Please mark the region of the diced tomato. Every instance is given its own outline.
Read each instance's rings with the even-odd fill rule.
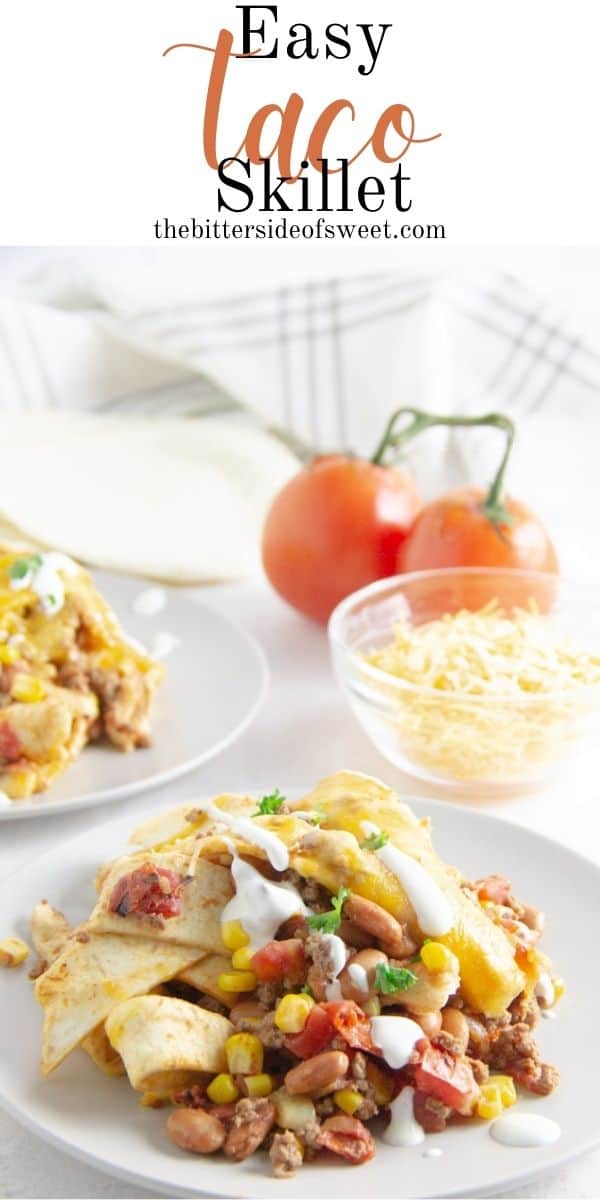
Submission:
[[[305,979],[306,972],[305,955],[302,940],[295,938],[281,941],[271,941],[254,954],[251,960],[251,967],[260,982],[266,982],[277,981],[285,978],[290,984],[298,983]]]
[[[20,738],[9,721],[4,721],[0,723],[0,759],[7,763],[16,762],[23,756],[23,747]]]
[[[322,1006],[329,1015],[336,1031],[352,1048],[372,1052],[376,1050],[371,1035],[371,1024],[369,1018],[355,1002],[350,1000],[345,1000],[338,1002],[329,1002]]]
[[[332,1040],[336,1032],[333,1022],[325,1006],[315,1005],[311,1011],[302,1032],[284,1037],[284,1045],[289,1051],[301,1059],[308,1059],[324,1050]]]
[[[478,881],[475,885],[479,899],[493,902],[502,905],[507,905],[511,894],[511,883],[504,875],[495,874]]]
[[[435,1097],[457,1112],[467,1114],[470,1110],[473,1097],[478,1091],[470,1065],[465,1060],[458,1060],[447,1051],[428,1044],[422,1054],[421,1060],[414,1070],[416,1090]]]
[[[160,868],[148,862],[120,879],[114,887],[109,902],[109,910],[123,917],[131,914],[160,916],[168,920],[181,914],[184,883],[183,877],[165,868]]]
[[[346,1115],[339,1115],[327,1119],[320,1128],[318,1135],[318,1144],[321,1148],[326,1149],[356,1165],[363,1163],[371,1159],[375,1153],[375,1144],[372,1134],[360,1120]]]

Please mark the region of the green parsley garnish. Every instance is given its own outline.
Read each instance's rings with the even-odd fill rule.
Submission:
[[[252,814],[254,818],[259,815],[273,815],[278,813],[285,801],[286,797],[276,788],[272,793],[262,797],[258,804],[257,812]]]
[[[10,579],[17,580],[22,580],[29,574],[42,566],[42,559],[39,554],[35,553],[23,558],[16,559],[9,568],[8,573]]]
[[[389,840],[389,834],[383,830],[378,833],[372,833],[361,842],[361,848],[372,851],[376,851],[386,845]]]
[[[322,821],[326,818],[326,814],[320,806],[313,814],[310,819],[310,823],[315,826],[319,826]]]
[[[341,924],[343,904],[350,894],[350,890],[342,886],[336,895],[331,898],[332,907],[330,911],[323,913],[311,915],[307,919],[307,924],[313,929],[323,933],[335,933]]]
[[[375,975],[375,982],[376,990],[383,994],[390,994],[407,990],[410,987],[417,981],[416,975],[406,968],[398,968],[382,962],[377,964]]]

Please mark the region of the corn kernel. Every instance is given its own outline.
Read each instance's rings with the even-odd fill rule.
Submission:
[[[9,967],[15,967],[22,964],[27,958],[29,954],[29,948],[25,942],[18,938],[13,937],[9,937],[0,942],[0,966]]]
[[[503,1075],[490,1075],[485,1084],[490,1084],[497,1088],[504,1108],[512,1106],[516,1102],[517,1096],[514,1081],[511,1076]]]
[[[390,1102],[393,1092],[393,1085],[390,1076],[374,1062],[369,1061],[367,1065],[367,1077],[373,1088],[374,1096],[376,1103],[380,1106],[386,1105]]]
[[[36,677],[23,674],[18,674],[15,679],[11,689],[11,695],[14,700],[25,703],[35,703],[41,701],[46,696],[46,690],[43,681]]]
[[[233,952],[232,957],[232,966],[236,969],[245,971],[250,968],[252,957],[252,952],[249,947],[243,946]]]
[[[452,967],[453,957],[451,953],[445,946],[438,942],[432,941],[422,946],[421,953],[421,960],[429,971],[437,973],[450,969]]]
[[[218,979],[218,985],[221,990],[225,992],[236,993],[253,991],[257,984],[256,975],[251,971],[234,971],[222,973]]]
[[[0,664],[7,665],[12,665],[19,659],[19,651],[13,646],[6,643],[0,643]]]
[[[231,951],[235,951],[245,946],[249,943],[249,938],[238,920],[224,922],[221,927],[221,936],[225,947]]]
[[[213,1078],[206,1090],[206,1094],[211,1101],[216,1104],[225,1104],[234,1102],[239,1098],[240,1094],[239,1090],[231,1074],[221,1073]]]
[[[356,1090],[349,1088],[343,1088],[334,1093],[334,1103],[347,1115],[352,1116],[361,1105],[364,1097]]]
[[[229,1070],[231,1074],[254,1075],[262,1073],[264,1054],[264,1048],[259,1038],[254,1033],[242,1032],[231,1035],[225,1043],[225,1051]]]
[[[277,1027],[286,1034],[296,1034],[303,1030],[310,1012],[314,1005],[314,1000],[306,994],[299,993],[295,994],[291,993],[284,996],[279,1002],[275,1011],[274,1021]]]
[[[381,1005],[379,997],[373,996],[365,1001],[362,1006],[365,1013],[370,1017],[379,1016],[381,1012]]]
[[[475,1110],[478,1116],[484,1120],[491,1120],[495,1119],[501,1115],[503,1110],[503,1105],[499,1088],[492,1084],[487,1083],[482,1085],[481,1092],[476,1104]]]
[[[254,1098],[265,1097],[271,1094],[273,1087],[273,1078],[268,1074],[262,1072],[257,1074],[249,1075],[245,1077],[244,1083],[247,1094],[250,1098]]]

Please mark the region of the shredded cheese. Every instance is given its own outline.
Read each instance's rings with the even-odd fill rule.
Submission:
[[[394,642],[367,655],[365,661],[410,686],[381,690],[393,699],[392,716],[383,718],[392,726],[406,756],[448,778],[500,781],[527,777],[560,756],[579,731],[581,719],[600,703],[600,685],[600,657],[577,648],[550,618],[541,615],[532,601],[529,609],[516,609],[509,617],[494,600],[477,612],[462,610],[414,627],[402,620],[394,628]]]

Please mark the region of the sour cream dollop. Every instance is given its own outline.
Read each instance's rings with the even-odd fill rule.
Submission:
[[[224,825],[245,841],[258,847],[264,851],[273,868],[278,871],[286,870],[289,865],[289,855],[288,850],[283,841],[270,831],[261,826],[251,818],[237,817],[208,800],[200,803],[197,807],[198,811],[204,812],[213,820]]]
[[[382,1135],[382,1140],[388,1144],[401,1147],[409,1147],[421,1144],[425,1139],[424,1128],[415,1120],[413,1108],[414,1089],[407,1085],[390,1105],[391,1120]]]
[[[561,1137],[561,1129],[558,1123],[544,1116],[528,1113],[515,1113],[502,1116],[493,1122],[490,1129],[491,1136],[497,1141],[504,1145],[521,1148],[538,1147],[552,1144]]]
[[[292,916],[306,913],[306,908],[300,896],[293,887],[282,884],[276,884],[264,878],[253,866],[234,854],[231,871],[236,887],[236,893],[222,910],[221,924],[236,920],[240,922],[249,939],[249,948],[254,952],[273,940],[280,925]]]
[[[59,552],[53,551],[23,557],[30,565],[22,578],[10,578],[10,589],[17,591],[28,589],[34,592],[38,597],[43,611],[48,615],[55,615],[64,605],[64,585],[60,572],[70,575],[76,574],[79,569],[76,563],[69,557]]]
[[[440,936],[448,932],[454,925],[454,916],[450,903],[440,887],[419,862],[404,853],[389,842],[375,851],[380,861],[398,878],[415,912],[420,929],[426,936]],[[366,837],[373,834],[377,836],[382,832],[377,825],[368,821],[362,821],[361,828]]]
[[[418,1041],[424,1037],[422,1027],[409,1018],[398,1016],[376,1016],[371,1019],[371,1034],[374,1045],[381,1051],[385,1061],[392,1069],[400,1069],[407,1065]]]
[[[326,1000],[331,1001],[339,1001],[344,998],[338,976],[344,968],[346,963],[346,947],[342,939],[335,934],[321,934],[322,940],[326,942],[329,950],[329,958],[331,966],[331,980],[326,986]]]

